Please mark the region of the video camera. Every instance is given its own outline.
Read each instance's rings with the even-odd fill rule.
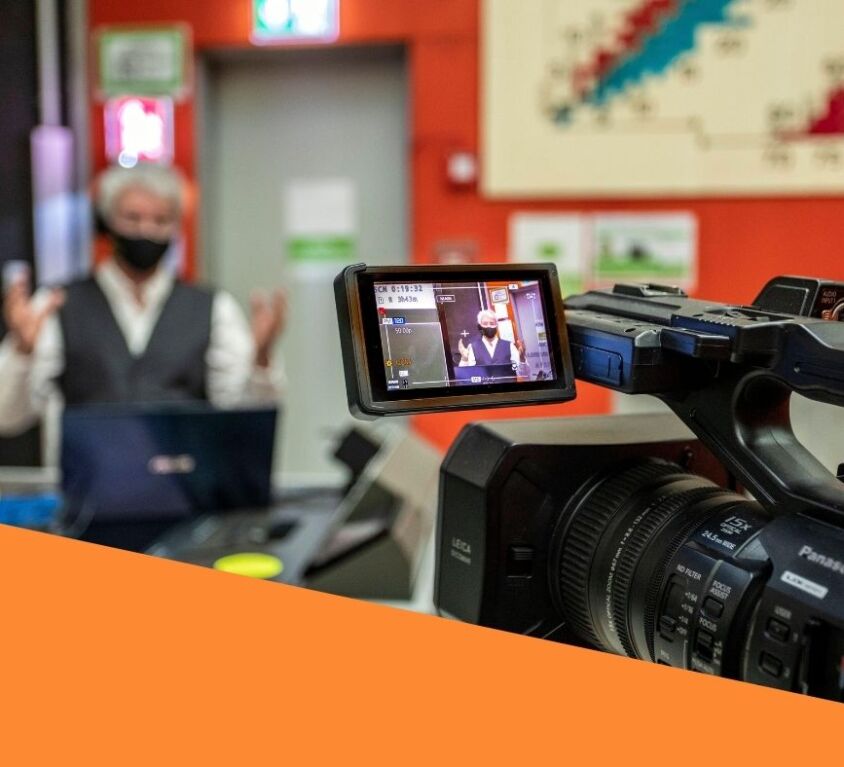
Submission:
[[[481,625],[592,647],[631,657],[836,700],[844,700],[844,486],[794,437],[789,410],[790,393],[841,406],[844,398],[844,284],[783,276],[771,280],[749,307],[690,299],[678,288],[649,285],[620,285],[567,298],[565,316],[553,265],[368,268],[362,265],[349,267],[334,281],[350,408],[368,416],[571,400],[575,395],[573,376],[622,392],[653,394],[676,414],[520,421],[467,425],[451,447],[441,467],[435,600],[441,613]]]

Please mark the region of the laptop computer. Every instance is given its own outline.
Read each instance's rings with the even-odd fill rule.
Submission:
[[[278,410],[273,408],[219,410],[203,403],[158,405],[114,405],[66,408],[62,421],[61,465],[64,505],[60,532],[91,541],[140,551],[173,524],[204,513],[269,506],[271,498],[271,479]]]

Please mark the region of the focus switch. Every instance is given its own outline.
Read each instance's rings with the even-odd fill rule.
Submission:
[[[700,629],[697,634],[697,639],[695,649],[696,653],[706,662],[711,662],[713,658],[713,652],[714,636],[710,632]]]
[[[774,677],[778,677],[781,676],[783,669],[783,664],[780,659],[766,652],[762,652],[759,660],[759,664],[762,670]]]
[[[723,612],[724,604],[720,601],[712,597],[707,597],[703,603],[703,611],[710,617],[714,619],[720,618]]]
[[[774,618],[770,618],[767,624],[767,633],[774,639],[784,643],[788,642],[790,635],[790,626],[783,622]]]

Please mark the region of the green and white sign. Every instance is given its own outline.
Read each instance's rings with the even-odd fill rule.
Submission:
[[[129,94],[141,96],[168,96],[178,99],[184,97],[189,90],[189,64],[190,40],[188,28],[182,24],[164,27],[103,27],[97,33],[98,93],[100,98]]]
[[[347,261],[351,262],[356,254],[355,241],[351,236],[310,235],[290,238],[288,242],[288,255],[292,261],[330,261],[334,262]]]
[[[285,187],[283,194],[283,222],[286,259],[301,273],[321,274],[323,267],[335,272],[338,264],[354,262],[357,254],[358,235],[357,188],[350,178],[323,178],[292,179]]]

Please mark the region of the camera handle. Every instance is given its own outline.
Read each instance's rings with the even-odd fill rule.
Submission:
[[[757,499],[774,514],[805,512],[841,527],[844,522],[844,486],[795,436],[791,423],[789,401],[793,391],[799,391],[814,399],[841,404],[840,398],[814,384],[807,386],[795,385],[795,380],[787,381],[770,371],[740,366],[725,365],[717,379],[707,385],[705,389],[658,395]]]

